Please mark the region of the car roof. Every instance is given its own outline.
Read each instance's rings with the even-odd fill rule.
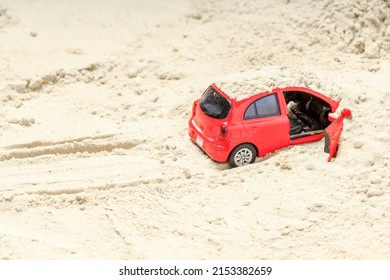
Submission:
[[[227,98],[232,101],[243,101],[252,97],[259,94],[265,94],[273,92],[282,91],[282,92],[287,91],[300,91],[307,92],[316,97],[323,100],[330,105],[331,109],[332,112],[336,111],[337,107],[338,107],[339,103],[333,100],[325,95],[318,92],[312,89],[305,87],[297,86],[293,86],[285,87],[281,88],[277,87],[270,90],[260,91],[250,93],[234,95],[230,95],[221,90],[219,86],[214,83],[210,86],[212,86],[220,92]]]

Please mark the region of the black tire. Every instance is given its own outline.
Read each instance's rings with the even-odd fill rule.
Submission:
[[[230,166],[233,167],[238,167],[247,165],[253,163],[255,160],[257,155],[256,150],[254,146],[250,144],[244,144],[237,146],[231,153],[228,160]]]

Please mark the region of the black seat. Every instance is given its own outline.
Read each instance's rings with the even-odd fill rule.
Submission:
[[[298,121],[298,120],[293,118],[289,118],[290,124],[290,135],[298,134],[302,132],[303,131],[303,127],[302,126]]]

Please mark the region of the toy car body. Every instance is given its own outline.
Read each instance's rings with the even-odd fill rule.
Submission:
[[[279,149],[292,145],[301,144],[319,140],[327,134],[325,151],[330,153],[329,160],[336,154],[338,142],[342,127],[342,118],[350,115],[350,111],[346,109],[334,127],[330,126],[335,119],[328,114],[335,112],[338,107],[339,103],[311,89],[299,87],[276,88],[268,92],[262,92],[240,100],[230,97],[214,84],[206,89],[201,98],[193,102],[192,115],[189,121],[189,134],[191,139],[208,155],[217,162],[228,162],[233,167],[246,165],[254,162],[256,156],[260,157]]]

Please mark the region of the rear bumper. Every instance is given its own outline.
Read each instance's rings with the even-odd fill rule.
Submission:
[[[203,133],[193,120],[192,117],[189,122],[189,135],[192,141],[198,145],[209,157],[218,162],[226,162],[230,152],[229,147],[230,149],[230,143],[226,140],[215,140],[211,139],[205,135]]]

